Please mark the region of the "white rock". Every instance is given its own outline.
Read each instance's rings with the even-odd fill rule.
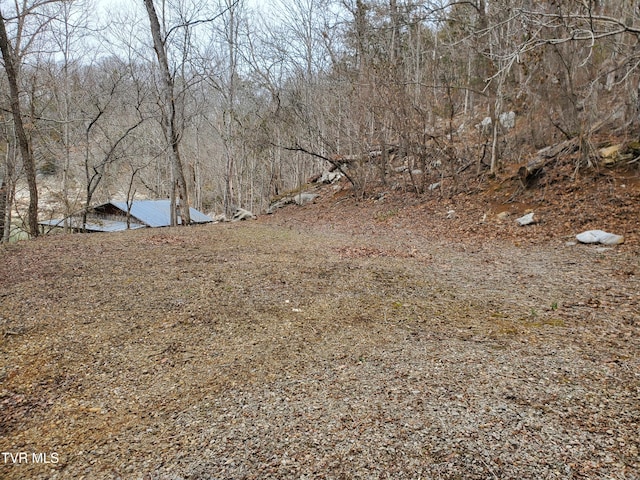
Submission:
[[[533,216],[534,218],[534,211],[530,213],[525,215],[517,219],[516,220],[520,226],[523,226],[531,224],[535,222]]]
[[[323,183],[328,184],[333,183],[341,179],[344,175],[339,170],[336,170],[332,171],[327,171],[323,173],[323,174],[318,181],[318,183]]]
[[[319,195],[318,194],[306,193],[300,193],[300,194],[295,195],[294,200],[297,205],[304,205],[311,202],[316,199]]]
[[[476,125],[477,129],[484,133],[488,133],[489,132],[492,125],[492,121],[491,117],[485,117],[480,123]]]
[[[504,112],[499,115],[499,121],[503,128],[507,130],[509,130],[515,127],[515,119],[516,117],[515,112],[511,111],[509,112]]]
[[[293,198],[291,197],[285,197],[270,205],[268,209],[267,210],[267,214],[271,214],[275,212],[276,210],[294,202]]]
[[[255,219],[256,217],[253,213],[247,210],[240,208],[238,208],[234,214],[232,218],[232,221],[237,221],[251,219]]]
[[[619,235],[612,234],[601,230],[589,230],[576,235],[577,240],[582,243],[600,243],[606,245],[616,245],[624,243],[624,237]]]

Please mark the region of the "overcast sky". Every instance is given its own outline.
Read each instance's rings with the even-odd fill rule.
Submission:
[[[94,0],[97,4],[102,13],[103,12],[108,13],[117,9],[128,9],[132,7],[132,3],[138,3],[139,5],[143,5],[143,0]],[[269,5],[270,0],[245,0],[248,7],[252,9],[260,9],[265,7]]]

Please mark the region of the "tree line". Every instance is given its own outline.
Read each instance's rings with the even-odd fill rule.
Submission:
[[[141,0],[101,18],[92,0],[17,0],[0,4],[0,45],[4,74],[0,80],[0,233],[6,242],[17,222],[32,236],[38,236],[38,219],[52,214],[40,208],[39,191],[45,183],[61,207],[60,217],[87,211],[95,202],[116,198],[171,198],[174,223],[189,223],[187,206],[230,214],[238,207],[262,212],[272,198],[302,186],[311,175],[326,167],[343,170],[356,193],[363,196],[371,186],[389,182],[393,169],[404,168],[409,174],[406,187],[421,194],[437,176],[455,178],[471,166],[480,175],[496,175],[505,164],[523,162],[528,152],[571,139],[580,151],[576,169],[593,165],[596,135],[604,129],[632,140],[637,135],[639,114],[640,12],[633,1],[559,0],[275,0],[259,11],[245,0]],[[508,112],[516,112],[519,127],[512,134],[500,119]]]

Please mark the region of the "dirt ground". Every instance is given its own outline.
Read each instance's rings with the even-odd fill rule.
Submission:
[[[0,476],[5,479],[525,479],[640,479],[640,252],[638,232],[638,192],[616,182],[602,189],[602,195],[575,195],[558,206],[551,191],[504,204],[499,188],[483,201],[466,196],[422,198],[386,193],[356,202],[346,193],[325,189],[315,205],[286,208],[252,222],[92,235],[53,236],[0,249]],[[576,232],[597,227],[626,235],[626,244],[610,248],[571,244]],[[519,228],[513,219],[532,208],[539,223]]]

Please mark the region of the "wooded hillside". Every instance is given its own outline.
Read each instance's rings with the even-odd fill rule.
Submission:
[[[103,16],[98,4],[89,0],[28,0],[0,6],[0,41],[4,71],[0,85],[1,168],[0,227],[4,242],[10,239],[12,225],[37,236],[37,220],[77,213],[96,203],[112,199],[169,198],[208,212],[232,213],[236,206],[264,212],[272,198],[300,187],[310,177],[332,167],[343,169],[357,196],[363,196],[379,185],[423,194],[446,177],[448,193],[464,188],[471,177],[482,182],[518,171],[525,187],[548,160],[569,159],[577,172],[599,168],[602,147],[622,145],[608,162],[639,168],[639,57],[640,13],[633,2],[584,0],[546,1],[527,0],[415,1],[389,0],[279,0],[259,9],[245,0],[175,0],[130,2]]]

